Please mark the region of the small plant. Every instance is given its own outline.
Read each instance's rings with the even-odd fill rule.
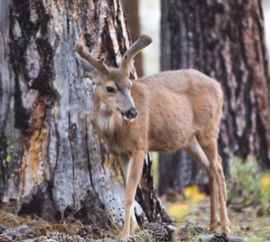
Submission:
[[[258,236],[254,235],[253,235],[249,237],[244,241],[249,242],[263,242],[266,240]]]
[[[269,206],[270,198],[270,175],[264,174],[259,171],[258,166],[255,160],[250,157],[245,161],[240,160],[242,159],[236,159],[231,171],[231,181],[228,185],[228,201],[231,207],[239,211],[247,207],[252,206],[260,206],[263,211],[267,211],[267,207]]]

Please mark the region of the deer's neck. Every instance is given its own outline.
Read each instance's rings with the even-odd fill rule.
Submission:
[[[122,115],[118,112],[115,111],[111,109],[108,105],[101,101],[95,103],[94,118],[94,125],[96,130],[98,134],[109,147],[110,149],[113,145],[118,143],[121,137],[123,128],[123,123],[124,121]]]

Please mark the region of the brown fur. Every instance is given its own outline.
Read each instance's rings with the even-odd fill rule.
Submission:
[[[220,214],[222,229],[228,233],[230,223],[227,215],[226,200],[226,186],[223,171],[217,149],[217,142],[220,120],[222,113],[223,95],[221,87],[218,82],[195,70],[181,70],[164,72],[148,77],[144,77],[135,81],[131,87],[127,75],[122,74],[130,72],[120,68],[112,70],[110,75],[104,75],[97,81],[94,93],[94,110],[93,119],[95,128],[98,134],[110,151],[118,156],[126,175],[125,210],[125,221],[121,239],[128,238],[134,224],[131,220],[133,213],[133,203],[137,186],[141,176],[145,154],[149,151],[174,151],[181,148],[185,149],[191,158],[199,162],[206,171],[209,177],[211,192],[211,230],[216,231],[220,225],[218,214]],[[132,121],[125,120],[121,113],[135,105],[139,117]],[[117,86],[120,91],[113,96],[108,95],[105,88],[109,85]],[[87,51],[81,47],[76,49],[84,59]],[[136,47],[140,39],[131,47],[133,52],[135,48],[137,52],[145,46]],[[122,94],[121,90],[125,90],[127,95]],[[129,51],[124,55],[130,55]]]

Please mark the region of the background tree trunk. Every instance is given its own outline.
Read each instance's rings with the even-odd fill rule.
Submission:
[[[58,1],[52,0],[2,0],[0,4],[0,157],[0,200],[4,202],[16,200],[20,203],[19,208],[19,214],[36,214],[50,220],[58,219],[71,214],[87,223],[91,223],[107,229],[112,223],[120,227],[123,222],[123,183],[119,171],[119,167],[111,156],[107,155],[94,133],[91,125],[92,99],[91,85],[83,77],[74,55],[74,41],[80,34],[84,33],[88,47],[96,57],[105,57],[108,65],[117,66],[129,43],[128,35],[122,8],[120,1],[99,0]],[[153,213],[153,220],[162,220],[164,213],[150,183],[142,182],[139,191],[143,196],[136,205],[136,212],[141,211],[139,215]],[[147,156],[145,169],[151,165],[151,160]],[[151,179],[151,173],[144,173],[144,179]],[[154,206],[144,206],[145,201],[149,205]]]
[[[219,142],[219,149],[227,176],[230,164],[236,156],[245,159],[250,155],[254,156],[262,168],[270,167],[270,84],[264,36],[263,16],[261,5],[261,1],[255,0],[228,1],[224,0],[220,1],[216,0],[206,1],[193,0],[189,1],[179,0],[162,0],[161,43],[161,70],[184,68],[195,68],[216,79],[222,83],[225,95],[224,114],[222,120]],[[188,162],[184,159],[179,159],[166,163],[162,161],[169,159],[161,157],[160,174],[163,184],[166,179],[175,180],[187,174],[180,172],[173,177],[167,177],[168,170],[174,169],[176,161],[182,172],[186,172],[193,164],[186,168]],[[188,182],[197,180],[190,175]],[[181,187],[186,184],[180,181]],[[162,171],[166,169],[166,174]],[[162,191],[166,190],[163,186]],[[191,174],[195,171],[187,173]]]

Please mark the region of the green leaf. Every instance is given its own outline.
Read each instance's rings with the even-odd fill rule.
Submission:
[[[9,155],[7,155],[6,160],[7,163],[10,163],[11,161],[11,156]]]

